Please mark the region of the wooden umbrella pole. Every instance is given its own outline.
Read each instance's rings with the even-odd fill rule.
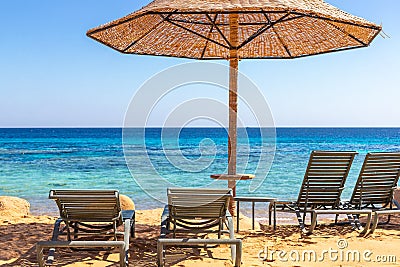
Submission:
[[[237,92],[238,62],[238,58],[234,59],[230,58],[230,69],[229,74],[230,78],[229,85],[229,129],[228,152],[228,175],[236,175],[237,151]]]
[[[237,49],[238,43],[238,14],[233,13],[229,15],[230,33],[229,39],[231,47],[230,48],[229,63],[230,61],[229,80],[229,127],[228,150],[228,175],[236,175],[237,153],[237,102],[238,80],[238,53]],[[236,180],[228,180],[228,187],[232,189],[233,196],[236,196]],[[233,198],[230,203],[229,211],[233,216],[235,209],[235,203]]]

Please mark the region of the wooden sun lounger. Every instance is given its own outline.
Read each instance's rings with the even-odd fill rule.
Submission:
[[[379,153],[368,153],[366,156],[355,186],[350,200],[341,204],[346,208],[351,209],[363,210],[367,209],[373,211],[374,218],[370,233],[373,233],[377,226],[379,220],[379,216],[384,215],[388,215],[388,223],[390,220],[390,215],[400,213],[399,207],[394,205],[393,194],[398,182],[400,174],[400,152],[381,152]]]
[[[174,239],[166,239],[167,241],[161,241],[160,246],[178,244],[182,245],[193,244],[205,244],[212,241],[205,241],[201,239],[196,239],[187,241],[192,239],[177,239],[175,235],[183,233],[187,235],[189,233],[195,234],[202,233],[217,233],[219,239],[213,239],[212,244],[224,244],[227,242],[231,244],[231,252],[232,260],[235,261],[235,266],[240,266],[240,260],[237,260],[236,248],[238,243],[234,236],[234,230],[232,217],[228,210],[227,210],[232,193],[231,189],[208,189],[186,188],[170,188],[167,190],[168,202],[161,217],[161,231],[160,240],[165,239],[169,233],[172,233]],[[221,235],[226,232],[229,233],[229,239],[220,239]],[[228,230],[223,230],[224,224]],[[158,258],[162,257],[159,253]]]
[[[357,152],[351,151],[312,151],[300,190],[298,197],[296,201],[275,201],[277,211],[296,213],[301,231],[306,234],[310,234],[310,230],[306,230],[305,220],[306,214],[309,213],[312,215],[314,210],[333,209],[339,209],[340,197],[352,163]],[[269,211],[269,216],[271,216],[272,210],[270,206]]]
[[[365,158],[350,200],[341,203],[338,209],[332,209],[317,211],[313,211],[312,216],[312,222],[308,233],[311,233],[315,227],[317,215],[322,214],[336,214],[334,215],[346,214],[348,218],[355,228],[359,229],[361,234],[369,234],[374,232],[378,224],[380,215],[400,214],[400,210],[393,205],[393,193],[398,181],[400,173],[400,153],[394,152],[382,152],[380,153],[368,153]],[[358,219],[359,215],[367,215],[367,220],[363,229]],[[391,218],[389,216],[388,223]]]
[[[121,210],[119,199],[119,192],[116,190],[51,190],[49,194],[49,199],[54,199],[59,209],[60,217],[55,224],[51,241],[38,242],[37,247],[37,255],[39,266],[44,266],[43,255],[43,248],[50,248],[47,262],[51,263],[54,258],[54,252],[56,247],[65,247],[76,248],[74,247],[87,248],[99,247],[108,248],[115,247],[119,249],[120,255],[123,259],[123,267],[128,261],[128,255],[130,236],[134,234],[134,226],[135,214],[134,210]],[[78,238],[88,236],[104,237],[109,236],[113,237],[113,241],[85,241]],[[118,232],[116,228],[124,224],[124,232]],[[59,236],[66,236],[67,241],[60,241]],[[121,244],[123,244],[124,255],[121,254]],[[118,236],[122,236],[124,241],[118,241]]]

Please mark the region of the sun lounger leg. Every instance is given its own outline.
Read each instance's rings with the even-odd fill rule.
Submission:
[[[400,214],[400,210],[380,210],[382,211],[378,211],[374,212],[374,217],[372,221],[372,225],[370,231],[371,235],[374,232],[378,225],[379,221],[379,216],[382,215],[386,214],[389,215],[396,214]]]
[[[367,221],[365,226],[360,233],[361,234],[365,235],[365,233],[366,235],[369,229],[370,229],[372,217],[372,211],[371,213],[367,214]]]
[[[273,207],[273,229],[276,230],[276,203],[275,201],[272,205]],[[271,207],[271,202],[270,205]]]
[[[311,219],[312,218],[311,224],[309,230],[305,233],[307,234],[311,234],[315,228],[317,223],[317,215],[315,211],[312,211]]]
[[[135,238],[135,214],[137,213],[134,213],[131,221],[131,237],[134,238]]]
[[[269,205],[268,210],[269,225],[271,225],[271,218],[272,220],[271,216],[272,214],[271,205]]]
[[[241,263],[242,249],[242,243],[240,242],[239,244],[235,246],[236,251],[236,255],[234,265],[236,267],[240,267]]]
[[[387,221],[384,223],[389,224],[390,223],[391,215],[389,213]]]
[[[371,228],[370,233],[372,234],[375,230],[377,227],[379,220],[379,215],[375,213]]]
[[[306,229],[305,224],[303,218],[303,217],[300,213],[300,211],[297,206],[295,210],[295,211],[299,225],[301,231],[306,234],[309,234],[309,231]]]
[[[36,246],[37,254],[37,259],[39,267],[44,267],[43,258],[44,254],[43,256],[43,251],[42,247],[38,246]]]
[[[232,217],[228,211],[227,213],[227,226],[229,233],[229,237],[230,239],[234,239],[235,238],[234,233],[234,228],[233,221]],[[236,252],[236,247],[235,245],[231,245],[231,257],[233,262],[236,259],[237,255],[236,256],[237,250]]]
[[[122,260],[120,261],[125,260],[126,265],[128,265],[129,253],[129,247],[130,239],[131,221],[130,219],[126,219],[124,223],[124,244],[125,242],[124,255],[125,255],[124,259],[120,259]],[[121,261],[121,267],[123,263]]]
[[[128,266],[128,252],[129,246],[128,249],[124,246],[125,247],[121,247],[119,248],[120,260],[120,267],[123,267]],[[123,256],[124,255],[126,256]]]
[[[164,264],[164,249],[163,245],[159,242],[157,242],[157,265],[158,267],[162,267]]]
[[[60,228],[63,221],[61,218],[58,218],[55,223],[54,226],[52,236],[52,241],[58,241],[58,237],[61,233]],[[50,264],[54,261],[55,249],[56,248],[50,248],[48,253],[48,257],[47,258],[46,263]]]

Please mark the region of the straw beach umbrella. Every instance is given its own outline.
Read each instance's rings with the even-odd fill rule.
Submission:
[[[381,27],[362,18],[351,15],[321,0],[155,0],[136,12],[88,31],[86,35],[122,53],[132,54],[166,56],[206,60],[211,59],[224,59],[229,60],[230,67],[229,82],[229,123],[228,174],[218,177],[228,180],[229,187],[235,188],[235,181],[244,177],[236,173],[237,107],[238,84],[237,80],[238,62],[242,59],[289,59],[357,48],[368,46],[380,31]]]

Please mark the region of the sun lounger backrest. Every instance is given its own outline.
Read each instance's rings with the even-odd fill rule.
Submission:
[[[61,218],[69,221],[92,222],[110,222],[122,219],[121,218],[121,210],[119,200],[119,192],[116,190],[51,190],[48,197],[55,200],[59,209]]]
[[[387,152],[383,153],[369,153],[367,154],[362,167],[351,198],[350,203],[356,207],[372,204],[381,204],[385,206],[391,203],[393,196],[393,192],[397,185],[400,173],[400,152]]]
[[[232,196],[231,189],[208,189],[186,188],[169,188],[167,192],[168,198],[168,203],[171,216],[176,218],[197,219],[204,219],[219,218],[225,216],[229,201]]]
[[[298,198],[297,203],[298,207],[320,206],[335,207],[339,205],[340,201],[340,196],[342,191],[352,163],[357,152],[349,151],[313,151],[310,156],[309,162],[305,174]]]

